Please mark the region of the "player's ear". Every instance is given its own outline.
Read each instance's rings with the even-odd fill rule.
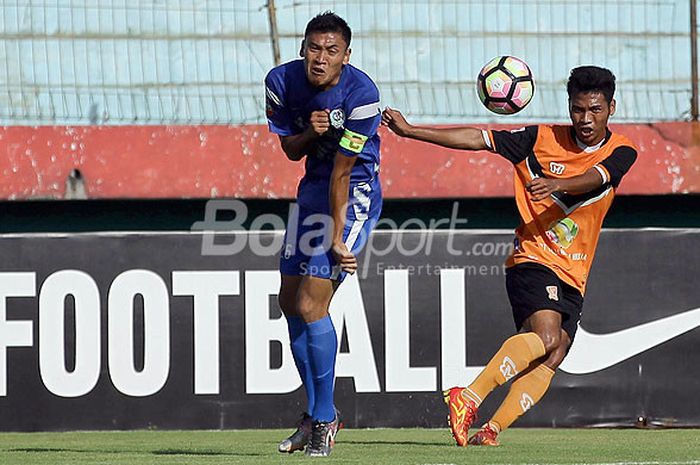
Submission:
[[[614,115],[616,108],[616,100],[614,99],[612,99],[609,106],[610,106],[610,116]]]
[[[352,50],[348,47],[345,52],[345,54],[343,60],[343,64],[348,64],[350,59],[350,57]]]
[[[304,38],[301,42],[301,44],[299,54],[302,58],[304,56],[305,40]]]

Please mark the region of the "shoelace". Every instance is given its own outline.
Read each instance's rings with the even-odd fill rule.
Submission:
[[[311,443],[311,449],[319,449],[323,445],[327,432],[329,423],[319,423],[312,428]]]
[[[471,423],[472,425],[478,421],[478,408],[473,407],[471,402],[466,402],[465,406],[467,410],[467,415],[472,418],[472,422]]]
[[[467,414],[472,418],[471,426],[472,425],[478,420],[478,409],[474,408],[470,402],[466,402],[465,406],[467,410]],[[466,435],[468,431],[467,425],[463,423],[462,425],[463,427],[464,434]]]

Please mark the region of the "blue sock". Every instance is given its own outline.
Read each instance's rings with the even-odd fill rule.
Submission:
[[[335,329],[329,315],[319,320],[307,324],[308,350],[316,398],[314,408],[311,414],[314,420],[325,422],[335,420],[334,393],[334,385],[335,365],[338,341]]]
[[[307,398],[307,413],[311,416],[315,403],[315,392],[308,351],[307,326],[299,316],[287,316],[287,320],[292,354],[305,390]]]

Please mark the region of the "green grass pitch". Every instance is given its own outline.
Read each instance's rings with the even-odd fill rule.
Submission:
[[[512,464],[551,465],[557,464],[654,465],[700,465],[700,430],[521,429],[515,428],[501,434],[502,446],[497,448],[474,447],[458,449],[445,429],[348,429],[340,431],[335,449],[329,458],[307,458],[301,453],[281,454],[276,451],[276,442],[287,434],[287,430],[85,432],[45,433],[0,433],[0,465],[77,465],[98,464],[121,465],[180,464],[212,465],[219,464],[280,464],[309,463],[380,465]]]

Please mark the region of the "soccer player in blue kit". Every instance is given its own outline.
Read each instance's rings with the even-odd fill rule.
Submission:
[[[291,215],[280,260],[281,284],[279,299],[281,309],[287,319],[292,352],[300,376],[306,391],[308,405],[294,433],[279,444],[279,452],[290,452],[306,449],[307,456],[329,456],[341,421],[334,404],[335,363],[338,344],[337,335],[329,314],[329,305],[336,290],[348,273],[354,273],[358,266],[356,257],[379,218],[382,205],[381,188],[379,180],[380,142],[377,130],[381,120],[378,88],[365,73],[349,64],[351,31],[345,20],[330,11],[316,15],[307,25],[299,54],[304,57],[273,68],[266,77],[266,109],[270,131],[278,135],[283,150],[289,160],[299,161],[305,158],[305,174],[297,188],[298,215]]]

